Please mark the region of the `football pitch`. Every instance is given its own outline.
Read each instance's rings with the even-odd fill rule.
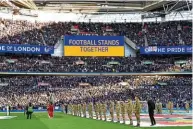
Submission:
[[[58,112],[56,114],[55,112],[55,117],[53,119],[49,119],[47,115],[47,113],[34,113],[32,118],[31,120],[27,120],[23,113],[12,113],[11,116],[16,116],[15,118],[9,119],[0,119],[0,129],[151,129],[151,127],[135,127],[123,124],[108,122],[97,120],[92,119],[84,118],[79,117],[70,115],[65,115],[64,113]],[[186,127],[182,126],[184,127],[155,127],[153,128],[166,129],[189,129],[193,128],[190,126]],[[6,115],[4,113],[0,113],[0,116]]]

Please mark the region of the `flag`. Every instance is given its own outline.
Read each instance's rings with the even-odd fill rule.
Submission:
[[[48,83],[42,82],[38,82],[38,86],[50,86],[50,84]]]
[[[42,64],[50,64],[50,61],[47,61],[43,60],[39,62]]]
[[[78,60],[80,61],[76,61],[75,64],[78,65],[84,65],[86,63],[84,61]]]
[[[79,33],[79,34],[84,35],[90,35],[88,36],[93,35],[99,35],[97,33],[93,32],[88,32],[82,31],[80,32]]]
[[[53,94],[51,94],[49,100],[53,105],[54,103],[54,99]]]
[[[168,84],[165,82],[158,82],[157,84],[162,86],[166,86]]]
[[[114,30],[109,26],[106,26],[106,31],[111,32]]]
[[[192,28],[189,26],[183,26],[183,29]]]
[[[140,30],[138,33],[138,36],[142,36],[142,32]]]
[[[75,26],[71,26],[71,31],[75,31],[75,32],[79,31],[79,26],[77,25],[73,25]]]
[[[4,86],[8,86],[10,84],[6,83],[0,83],[0,87]]]
[[[74,25],[73,28],[75,29],[79,29],[79,26],[78,25]]]
[[[154,63],[151,61],[146,60],[148,61],[143,61],[142,64],[146,64],[146,65],[150,64],[150,65]]]
[[[19,60],[16,59],[7,59],[6,62],[10,63],[14,63]]]
[[[117,61],[111,61],[106,64],[108,65],[119,65],[121,64]]]
[[[88,83],[79,83],[79,86],[90,86],[90,84]]]

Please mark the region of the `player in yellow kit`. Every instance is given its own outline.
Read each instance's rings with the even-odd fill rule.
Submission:
[[[113,123],[114,119],[114,102],[112,101],[110,101],[110,105],[109,106],[110,110],[111,120]]]
[[[70,114],[73,115],[73,104],[70,103],[69,106],[70,110]]]
[[[98,102],[98,109],[99,115],[99,119],[102,120],[102,103],[100,102]]]
[[[74,117],[75,115],[75,104],[73,104],[72,106],[72,110]]]
[[[93,109],[92,111],[93,105],[91,101],[88,106],[89,118],[93,118]]]
[[[162,109],[163,111],[162,107],[163,109],[162,104],[160,101],[158,107],[159,105],[159,113],[162,114]]]
[[[80,116],[81,118],[82,114],[81,104],[78,104],[78,116]]]
[[[120,105],[119,101],[116,101],[116,112],[117,118],[117,122],[120,122]]]
[[[98,103],[95,103],[94,107],[96,118],[97,120],[99,115],[98,110]]]
[[[78,104],[75,104],[75,115],[78,116]]]
[[[173,104],[170,100],[168,103],[168,109],[170,114],[172,115],[173,111]]]
[[[137,122],[137,126],[140,126],[140,116],[141,108],[141,104],[139,99],[136,95],[135,100],[135,114]]]
[[[86,117],[86,109],[87,105],[85,101],[82,105],[82,109],[83,117]]]
[[[177,102],[176,107],[177,111],[179,111],[179,104]]]
[[[106,102],[103,102],[102,107],[102,111],[105,121],[107,120],[106,114],[107,110],[107,107]]]
[[[125,103],[123,101],[120,103],[121,111],[121,112],[123,123],[125,123]]]
[[[133,125],[132,115],[133,113],[133,103],[131,99],[128,99],[127,109],[127,113],[130,121],[130,125]]]
[[[189,113],[189,107],[190,109],[189,103],[190,102],[186,101],[185,108],[187,113]]]

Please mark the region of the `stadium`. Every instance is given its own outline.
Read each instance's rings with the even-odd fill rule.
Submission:
[[[31,0],[0,0],[0,129],[114,129],[149,129],[153,128],[168,129],[191,129],[193,124],[192,117],[192,4],[192,0],[159,0],[153,1],[145,0],[143,1],[135,0]]]

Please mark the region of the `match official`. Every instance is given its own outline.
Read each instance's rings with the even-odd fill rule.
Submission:
[[[152,125],[150,126],[156,125],[156,122],[154,116],[155,104],[150,98],[148,101],[148,107],[149,115],[151,122]]]
[[[33,107],[31,103],[29,103],[29,105],[25,108],[27,109],[26,116],[27,114],[27,119],[31,119],[33,111]]]

